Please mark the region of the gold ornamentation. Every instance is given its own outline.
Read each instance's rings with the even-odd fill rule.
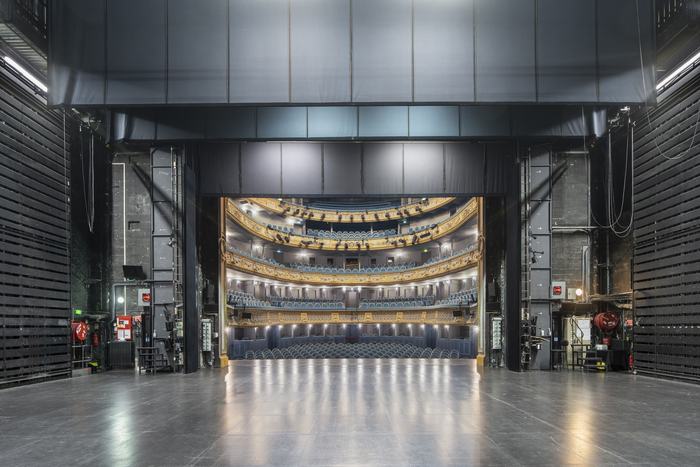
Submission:
[[[429,233],[429,236],[422,238],[417,234],[407,234],[376,238],[364,239],[334,239],[299,235],[281,232],[263,225],[243,212],[230,198],[227,203],[227,216],[247,231],[267,241],[292,247],[331,251],[366,251],[368,246],[371,251],[397,248],[428,243],[455,231],[477,214],[478,210],[477,198],[473,198],[461,209],[448,219],[437,224],[435,228],[423,230],[421,234]],[[344,245],[348,245],[347,250]]]
[[[330,323],[343,324],[390,324],[398,322],[408,324],[428,324],[467,325],[476,324],[476,307],[465,317],[458,318],[453,316],[452,311],[458,308],[457,306],[441,306],[435,310],[423,311],[419,310],[391,311],[377,309],[372,312],[364,312],[358,313],[358,309],[350,309],[336,313],[329,314],[324,310],[287,311],[275,313],[267,309],[247,309],[252,315],[251,319],[242,320],[234,317],[232,308],[227,309],[227,319],[229,325],[239,327],[258,327],[262,325],[274,326],[279,325],[325,324]]]
[[[400,271],[376,273],[327,273],[295,270],[265,263],[232,251],[226,251],[224,258],[227,267],[232,269],[277,281],[326,286],[341,285],[350,286],[373,285],[393,285],[427,280],[461,271],[477,265],[483,255],[480,249],[474,249],[457,256],[432,264]]]
[[[390,209],[359,211],[334,211],[306,208],[293,204],[289,204],[274,198],[245,198],[250,202],[260,207],[275,213],[306,219],[319,220],[323,217],[323,222],[346,223],[363,223],[390,220],[395,220],[420,214],[439,208],[451,202],[457,198],[442,197],[444,198],[429,198],[424,201]],[[299,209],[299,215],[293,214]],[[408,210],[408,215],[403,212]],[[388,219],[385,214],[389,214]]]

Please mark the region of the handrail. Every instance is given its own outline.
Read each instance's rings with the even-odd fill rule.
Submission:
[[[365,223],[400,219],[425,213],[446,205],[455,200],[455,197],[445,197],[441,198],[427,198],[425,201],[376,210],[348,211],[335,211],[308,207],[271,198],[245,198],[250,202],[258,206],[273,212],[309,220],[338,223]]]
[[[478,204],[476,198],[472,198],[466,205],[449,218],[438,223],[434,227],[418,233],[390,235],[390,236],[374,238],[332,239],[292,233],[281,232],[266,226],[249,216],[229,198],[227,202],[227,216],[247,231],[267,241],[292,247],[331,251],[372,251],[398,248],[427,243],[435,240],[457,230],[476,215],[478,210]]]
[[[267,263],[230,250],[224,252],[224,259],[227,267],[240,271],[276,281],[298,283],[313,285],[339,285],[343,286],[380,285],[392,285],[422,281],[461,271],[477,265],[481,259],[482,253],[481,248],[475,248],[459,255],[452,256],[442,261],[401,271],[374,273],[329,273],[305,271],[301,271]]]

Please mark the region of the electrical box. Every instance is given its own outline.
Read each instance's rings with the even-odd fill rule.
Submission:
[[[566,282],[552,282],[551,290],[551,294],[550,298],[555,299],[567,299],[567,291]]]
[[[569,289],[567,294],[567,298],[570,300],[576,300],[577,298],[575,289]]]
[[[132,316],[117,316],[117,339],[121,341],[132,341]]]
[[[207,319],[203,319],[201,322],[202,328],[202,352],[212,352],[212,345],[211,341],[212,337],[212,325],[211,320]]]
[[[176,335],[179,339],[184,337],[183,322],[182,320],[176,320],[175,323],[175,327]]]
[[[492,349],[496,350],[500,350],[502,347],[502,318],[492,318],[492,326],[491,330],[492,334]]]
[[[150,289],[138,289],[138,306],[150,306],[152,297]]]

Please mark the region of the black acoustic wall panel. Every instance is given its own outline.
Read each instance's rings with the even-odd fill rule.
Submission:
[[[414,193],[429,193],[442,194],[444,189],[445,149],[445,145],[438,143],[419,143],[415,144],[403,144],[403,158],[404,174],[403,187],[405,192]]]
[[[230,0],[229,9],[229,32],[230,102],[243,103],[256,102],[260,103],[283,102],[290,102],[289,73],[289,35],[288,4],[287,0],[261,0],[257,1],[237,0]]]
[[[592,102],[597,100],[596,73],[596,3],[592,1],[586,2],[564,2],[556,0],[537,0],[537,86],[539,102]]]
[[[700,145],[693,141],[700,112],[700,79],[696,76],[663,100],[658,108],[650,110],[648,118],[644,111],[637,112],[633,117],[637,122],[634,134],[634,233],[633,291],[635,296],[634,367],[639,373],[700,381],[700,233],[697,228],[700,223]]]
[[[199,196],[233,196],[240,195],[275,196],[316,196],[359,197],[408,195],[413,196],[444,195],[502,195],[505,191],[505,174],[507,170],[508,146],[501,143],[422,143],[418,142],[390,143],[346,142],[269,143],[240,143],[240,149],[237,143],[193,143],[198,154]]]
[[[282,176],[283,184],[282,191],[288,194],[301,195],[317,193],[322,191],[322,168],[323,146],[319,144],[289,143],[288,144],[282,143]]]
[[[474,1],[455,2],[451,0],[414,0],[414,9],[413,41],[414,47],[414,89],[413,102],[474,102],[474,51],[473,47],[474,37]]]
[[[445,174],[446,192],[451,193],[484,193],[485,147],[483,144],[471,143],[451,143],[445,145]]]
[[[318,103],[349,102],[351,93],[350,22],[350,0],[301,0],[290,3],[291,97],[292,102],[307,103]]]
[[[74,106],[174,104],[251,104],[466,103],[519,102],[642,103],[645,84],[648,96],[653,102],[654,33],[653,4],[652,0],[571,0],[566,2],[525,0],[351,0],[214,0],[208,3],[194,0],[112,0],[86,2],[79,0],[50,0],[51,22],[49,69],[50,104]],[[639,55],[640,37],[645,71],[642,76]]]
[[[535,39],[535,0],[483,0],[476,2],[475,57],[476,71],[476,100],[482,102],[536,102]]]
[[[70,322],[72,316],[70,290],[70,169],[69,146],[64,137],[64,120],[61,114],[47,111],[45,105],[0,74],[0,164],[0,295],[0,389],[12,382],[37,381],[70,375]]]
[[[242,143],[241,146],[241,192],[248,194],[281,194],[282,179],[281,174],[281,155],[282,149],[280,144],[266,143]],[[208,177],[201,177],[200,180],[204,185],[201,189],[206,190],[212,189]],[[200,152],[200,157],[204,160],[204,154]],[[213,159],[206,158],[208,161]]]
[[[205,187],[203,191],[220,192],[240,193],[240,171],[239,167],[240,159],[240,143],[201,143],[197,149],[197,153],[201,156],[209,159],[204,163],[210,168],[210,172],[207,181],[211,186]]]
[[[403,178],[405,167],[403,163],[403,144],[397,143],[376,143],[374,144],[363,144],[363,178],[364,182],[363,191],[366,194],[404,193]]]
[[[228,0],[208,0],[204,2],[193,0],[168,0],[167,6],[168,36],[167,48],[168,62],[168,78],[167,99],[168,103],[224,103],[228,101],[227,89],[228,27],[227,22]]]
[[[164,104],[166,100],[166,32],[165,0],[121,0],[107,2],[107,39],[106,50],[107,78],[106,105],[135,104],[141,105],[150,104]]]
[[[51,99],[55,102],[82,102],[88,105],[104,103],[105,61],[105,41],[104,2],[97,2],[93,0],[66,0],[61,3],[61,8],[49,8],[51,28],[49,28],[50,42],[54,44],[71,44],[67,47],[52,47],[51,52],[51,65],[49,69],[51,88]]]
[[[352,17],[353,25],[352,46],[353,76],[352,80],[353,93],[352,98],[353,102],[412,102],[412,81],[411,77],[412,63],[412,4],[403,0],[353,0],[352,5]]]
[[[324,194],[333,195],[342,195],[348,193],[362,193],[362,171],[356,169],[362,166],[362,144],[334,143],[325,143],[323,152],[324,170]]]

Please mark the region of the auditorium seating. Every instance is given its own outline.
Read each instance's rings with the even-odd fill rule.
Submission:
[[[435,305],[457,305],[461,304],[470,306],[476,304],[478,300],[478,292],[476,288],[472,288],[467,290],[456,293],[452,293],[448,298],[443,300],[439,300]]]
[[[312,309],[333,309],[344,308],[344,304],[342,300],[313,299],[303,298],[281,297],[273,297],[269,296],[265,298],[275,307]]]
[[[255,297],[251,294],[241,292],[232,290],[227,290],[227,304],[230,305],[252,307],[268,307],[272,305],[270,303],[255,299]]]
[[[364,343],[359,344],[331,343],[318,343],[298,345],[282,349],[248,350],[245,354],[245,360],[300,359],[320,359],[343,358],[347,359],[360,358],[415,358],[438,359],[460,359],[459,352],[455,350],[424,348],[416,347],[410,344],[388,343],[379,343],[373,342],[368,344]]]
[[[305,235],[322,238],[339,239],[362,239],[379,238],[389,236],[396,235],[396,229],[385,230],[365,231],[333,231],[309,229]]]
[[[434,294],[429,296],[426,296],[398,298],[394,298],[390,299],[386,298],[382,299],[362,299],[361,301],[360,308],[401,308],[408,307],[431,306],[435,298]]]
[[[227,245],[227,249],[244,256],[275,266],[301,271],[327,273],[346,273],[350,274],[357,273],[376,273],[402,271],[416,267],[420,267],[420,265],[414,262],[391,265],[375,265],[358,269],[345,269],[339,266],[315,265],[311,265],[304,263],[300,263],[292,262],[285,265],[277,263],[274,259],[268,258],[253,254],[248,253]],[[431,258],[423,266],[437,263],[465,253],[477,247],[476,243],[452,254],[445,254]]]
[[[365,212],[398,208],[402,207],[396,202],[386,201],[371,201],[351,202],[346,202],[329,200],[327,201],[316,201],[308,203],[305,208],[329,211],[354,211]]]

